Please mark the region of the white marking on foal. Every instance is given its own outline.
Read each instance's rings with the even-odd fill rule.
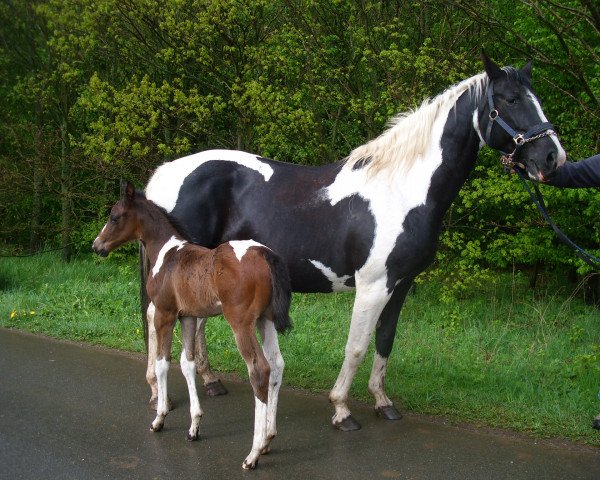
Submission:
[[[267,404],[255,397],[255,422],[253,442],[251,451],[243,462],[242,467],[245,469],[252,469],[256,467],[256,464],[261,452],[265,445],[267,426],[267,413],[268,411]]]
[[[332,289],[334,292],[354,290],[354,287],[347,286],[345,283],[352,276],[346,275],[339,277],[333,270],[322,263],[316,260],[309,260],[316,268],[320,270],[323,275],[332,283]]]
[[[230,161],[256,171],[263,176],[265,183],[269,181],[274,172],[270,166],[259,159],[257,155],[241,151],[227,150],[208,150],[184,157],[161,165],[152,176],[145,190],[147,198],[162,207],[168,212],[172,211],[176,204],[182,184],[193,171],[201,165],[209,161]]]
[[[232,247],[237,258],[240,262],[246,253],[249,248],[254,246],[263,247],[263,245],[253,240],[244,240],[240,241],[232,241],[228,242]]]
[[[195,378],[196,370],[194,358],[190,362],[187,358],[185,349],[183,349],[181,354],[180,363],[181,369],[187,383],[190,401],[190,408],[191,424],[188,435],[188,440],[196,440],[198,436],[200,421],[203,413],[200,404],[197,392]]]
[[[152,270],[153,277],[158,274],[162,265],[164,261],[165,256],[168,251],[176,247],[179,251],[187,242],[184,240],[179,239],[174,236],[172,236],[163,246],[159,252],[156,262]]]
[[[157,380],[158,392],[157,415],[152,424],[152,430],[159,431],[162,427],[164,423],[164,419],[169,412],[167,400],[167,379],[169,368],[169,362],[164,358],[163,358],[156,361],[155,365],[155,369]]]
[[[272,321],[263,318],[260,321],[259,326],[262,338],[262,348],[270,367],[269,388],[268,394],[267,429],[265,443],[261,450],[261,453],[267,453],[270,448],[270,443],[277,434],[276,423],[276,417],[279,391],[282,381],[285,364],[279,348],[277,332]]]

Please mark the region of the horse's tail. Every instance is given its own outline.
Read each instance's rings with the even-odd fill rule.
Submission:
[[[289,316],[289,312],[291,301],[291,284],[287,268],[282,259],[267,247],[261,247],[260,250],[262,255],[268,264],[271,275],[272,292],[271,303],[271,308],[275,327],[278,332],[283,333],[292,328],[292,323]]]
[[[139,261],[140,283],[140,296],[141,316],[141,320],[144,334],[144,338],[146,347],[146,351],[148,351],[148,335],[147,312],[150,300],[146,290],[146,284],[150,268],[150,262],[148,257],[146,254],[143,244],[139,241]]]

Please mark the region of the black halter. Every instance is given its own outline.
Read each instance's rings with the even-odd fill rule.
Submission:
[[[502,165],[509,169],[516,167],[525,170],[525,166],[519,162],[514,161],[513,157],[522,146],[537,139],[552,135],[556,135],[553,124],[549,122],[544,122],[535,126],[524,133],[516,131],[501,118],[499,112],[494,105],[493,96],[493,81],[490,80],[487,90],[487,98],[489,110],[489,120],[486,131],[485,141],[489,146],[492,127],[496,123],[504,129],[512,138],[515,144],[514,150],[509,153],[504,152],[500,150],[503,155],[501,158]]]

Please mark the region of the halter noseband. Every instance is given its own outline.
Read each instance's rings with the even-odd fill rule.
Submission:
[[[487,98],[489,110],[489,120],[486,131],[485,141],[489,146],[492,127],[496,123],[504,129],[512,138],[515,144],[514,150],[509,153],[504,152],[500,150],[502,154],[501,161],[502,165],[509,169],[516,167],[525,170],[525,166],[521,163],[513,160],[513,157],[521,147],[528,143],[547,136],[556,135],[553,124],[549,122],[544,122],[535,126],[529,130],[523,133],[519,133],[511,127],[500,117],[499,112],[494,105],[493,96],[493,81],[490,80],[487,90]]]

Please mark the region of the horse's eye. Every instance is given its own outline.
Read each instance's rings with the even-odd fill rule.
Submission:
[[[115,215],[111,215],[110,218],[111,223],[116,224],[118,222],[119,218],[119,216]]]
[[[518,99],[514,97],[512,97],[507,99],[507,103],[510,105],[514,105],[514,104],[518,103]]]

